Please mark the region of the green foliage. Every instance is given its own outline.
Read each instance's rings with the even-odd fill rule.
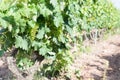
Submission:
[[[4,51],[2,50],[0,50],[0,57],[3,55]]]
[[[71,55],[70,57],[69,52],[64,53],[63,51],[59,51],[59,52],[56,57],[55,60],[53,60],[52,64],[49,62],[45,64],[43,64],[43,66],[40,71],[39,74],[41,74],[41,76],[48,77],[50,78],[55,76],[59,74],[59,71],[60,73],[63,69],[64,66],[64,70],[67,69],[65,70],[69,69],[66,67],[69,66],[65,64],[70,64],[72,60]]]
[[[17,64],[17,66],[18,66],[20,70],[25,70],[32,66],[33,64],[33,62],[28,58],[21,58]]]
[[[15,47],[18,48],[22,48],[24,50],[28,50],[28,45],[27,40],[23,39],[21,39],[23,38],[19,36],[17,37],[16,38],[15,42],[16,40],[15,45]]]
[[[22,61],[28,62],[28,66],[29,65],[29,61],[27,56],[31,57],[31,55],[34,51],[38,51],[40,55],[45,56],[43,57],[53,59],[53,64],[52,62],[53,69],[54,67],[53,72],[58,70],[59,71],[60,70],[68,64],[71,60],[69,56],[66,51],[69,50],[68,43],[70,46],[70,42],[74,42],[75,40],[75,36],[78,31],[79,34],[83,31],[89,32],[93,29],[100,29],[105,28],[109,29],[113,28],[118,24],[119,18],[119,14],[118,10],[114,8],[110,2],[106,0],[2,0],[0,4],[0,41],[2,40],[2,43],[0,42],[1,46],[1,48],[5,51],[9,48],[15,47],[18,48],[21,53],[19,54],[26,53],[25,58],[17,57],[19,62],[19,66],[24,66]],[[74,28],[75,29],[77,30],[75,32]],[[19,60],[19,58],[21,58],[21,60]]]

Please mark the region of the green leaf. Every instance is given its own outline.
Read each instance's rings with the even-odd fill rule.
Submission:
[[[51,50],[49,49],[44,45],[45,46],[42,46],[39,50],[39,54],[43,56],[44,56]]]
[[[54,7],[58,6],[58,4],[57,0],[50,0],[50,2]]]
[[[73,30],[70,26],[66,25],[66,28],[67,32],[71,35],[69,36],[73,36]]]
[[[10,24],[6,21],[0,18],[0,24],[3,28],[7,28]]]
[[[52,15],[53,12],[47,8],[44,4],[41,4],[40,7],[40,13],[45,17],[49,17],[47,16]]]
[[[16,36],[15,47],[18,48],[22,48],[24,50],[28,50],[28,43],[26,39],[24,39],[20,36],[18,36],[17,38]]]
[[[33,46],[35,50],[38,50],[38,48],[42,47],[43,43],[41,42],[33,41],[32,46],[32,48]]]
[[[59,40],[64,43],[66,42],[65,39],[65,38],[62,33],[59,37]]]
[[[12,25],[9,25],[8,28],[8,29],[11,33],[12,29]]]
[[[32,42],[35,38],[36,36],[36,34],[38,31],[39,25],[37,24],[33,25],[30,25],[35,27],[32,27],[31,31],[30,32],[30,36]]]
[[[50,32],[50,29],[47,27],[45,27],[45,31],[46,33]]]
[[[45,31],[43,27],[41,30],[40,28],[36,37],[39,39],[42,39],[44,37]]]
[[[29,26],[33,28],[35,28],[33,27],[37,24],[32,20],[30,21],[28,21]]]
[[[57,14],[54,18],[54,23],[56,27],[57,27],[61,26],[64,22],[63,23],[63,19],[61,15],[62,14]]]
[[[53,42],[57,44],[58,44],[58,41],[56,37],[53,37]]]
[[[4,50],[0,50],[0,57],[4,54]]]
[[[56,53],[54,52],[48,52],[49,56],[46,58],[54,60],[56,59]]]

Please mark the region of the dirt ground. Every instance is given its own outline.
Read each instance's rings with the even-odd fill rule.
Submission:
[[[12,80],[13,78],[13,74],[12,73],[8,68],[8,66],[6,62],[4,62],[1,58],[0,61],[0,80]]]
[[[91,52],[86,54],[81,54],[80,56],[76,56],[75,60],[74,61],[74,62],[70,68],[71,74],[72,75],[70,80],[120,80],[120,35],[115,35],[110,37],[106,40],[101,41],[97,43],[95,44],[97,45],[92,45]],[[8,68],[6,63],[1,59],[0,60],[0,80],[11,80],[11,77],[10,76],[12,75]],[[77,76],[78,78],[75,77]]]
[[[78,73],[77,76],[78,77],[80,78],[75,78],[76,74],[75,76],[71,76],[71,79],[74,80],[120,80],[120,35],[115,35],[110,37],[106,40],[104,40],[99,42],[95,45],[92,45],[91,52],[86,54],[81,54],[81,56],[77,56],[75,62],[74,60],[74,64],[72,64],[71,71],[74,69],[74,71],[77,70],[75,71],[80,71],[78,76]]]

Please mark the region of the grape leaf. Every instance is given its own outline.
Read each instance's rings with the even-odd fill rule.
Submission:
[[[45,46],[42,46],[39,50],[39,54],[43,56],[44,56],[51,50],[49,49],[44,45]]]
[[[28,43],[26,39],[24,39],[20,36],[18,36],[17,38],[16,36],[15,47],[18,48],[22,48],[24,50],[28,50]]]
[[[4,50],[0,50],[0,57],[4,54]]]
[[[41,30],[40,28],[36,37],[39,39],[42,39],[44,37],[45,31],[43,27]]]

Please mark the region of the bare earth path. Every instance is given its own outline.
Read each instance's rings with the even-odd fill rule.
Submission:
[[[97,45],[92,46],[92,51],[88,54],[83,54],[79,57],[77,57],[74,64],[73,64],[71,69],[78,70],[80,69],[80,75],[81,79],[79,80],[120,80],[120,35],[116,35],[109,37],[107,40],[101,41],[96,44]],[[70,78],[72,78],[72,80],[78,80],[80,79],[74,77],[74,76]]]

